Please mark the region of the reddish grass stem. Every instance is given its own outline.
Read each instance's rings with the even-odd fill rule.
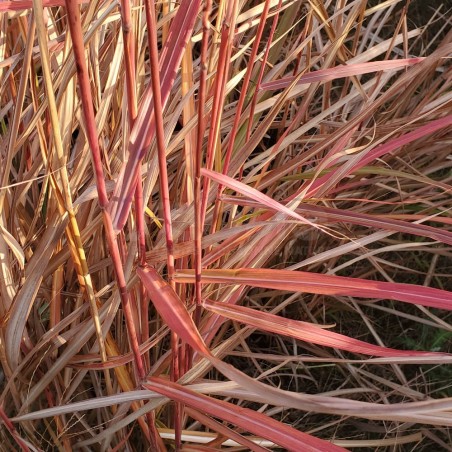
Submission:
[[[124,62],[126,70],[125,74],[128,108],[129,132],[132,128],[137,116],[137,99],[135,85],[135,57],[133,24],[131,18],[130,0],[121,0],[121,7],[122,28],[124,44]],[[137,232],[138,252],[139,264],[143,266],[146,261],[146,246],[144,216],[143,190],[141,178],[140,164],[137,169],[137,181],[134,195],[135,203],[135,219]],[[148,303],[144,286],[140,280],[139,285],[139,299],[141,323],[140,339],[142,343],[149,338],[149,329],[148,318],[149,314]],[[150,433],[150,438],[151,448],[157,450],[166,450],[166,449],[155,425],[155,414],[153,411],[146,414]],[[143,365],[145,368],[146,359]],[[150,365],[149,358],[147,363]]]
[[[273,20],[265,52],[261,63],[258,77],[253,97],[251,103],[249,117],[246,134],[246,141],[248,141],[251,135],[251,131],[253,123],[254,112],[256,107],[260,84],[261,84],[267,63],[272,41],[276,28],[278,22],[280,9],[282,4],[282,0],[280,0],[278,4],[277,11],[273,19]]]
[[[151,77],[155,118],[157,144],[159,168],[160,186],[160,193],[163,209],[165,235],[166,235],[167,256],[168,276],[170,284],[174,284],[173,280],[174,270],[174,249],[172,229],[169,188],[168,176],[166,162],[166,156],[163,117],[162,101],[160,87],[160,76],[158,54],[157,35],[154,0],[148,0],[145,2],[146,8],[146,18],[148,26],[148,33],[150,57],[151,69]]]
[[[213,104],[210,121],[210,130],[208,138],[206,157],[206,168],[212,170],[218,146],[220,125],[222,116],[222,105],[225,99],[226,84],[231,62],[232,45],[234,36],[235,22],[236,17],[234,13],[237,9],[237,1],[228,2],[226,12],[221,25],[221,36],[218,60],[213,91]],[[202,206],[201,210],[202,216],[202,227],[204,227],[206,216],[208,195],[210,187],[210,179],[204,179],[202,197]],[[219,22],[218,16],[216,21]],[[214,223],[211,227],[214,228]]]
[[[155,124],[158,156],[160,188],[160,195],[163,208],[164,226],[166,239],[168,280],[172,288],[175,289],[174,275],[175,271],[174,260],[174,246],[172,230],[171,210],[165,144],[162,101],[158,53],[157,32],[154,0],[146,0],[145,4],[146,14],[146,19],[148,27],[148,35],[151,70],[151,77]],[[179,348],[178,350],[179,340],[177,334],[172,331],[171,336],[172,362],[171,376],[173,381],[177,381],[179,377]],[[181,446],[181,412],[182,408],[180,404],[176,404],[174,415],[174,423],[176,443],[176,449],[179,450]]]
[[[270,0],[265,1],[264,9],[261,15],[258,28],[249,59],[249,61],[243,82],[237,107],[237,109],[229,139],[228,145],[223,166],[222,173],[227,175],[232,154],[234,147],[236,135],[238,130],[240,121],[242,118],[241,114],[248,92],[248,88],[251,78],[254,66],[254,61],[258,51],[270,7]],[[217,199],[213,216],[212,225],[212,229],[213,231],[221,213],[221,203],[219,199],[223,191],[224,187],[220,184],[217,190]],[[263,63],[261,67],[266,67]]]
[[[201,177],[202,155],[202,149],[205,127],[205,109],[206,93],[207,71],[207,58],[209,34],[209,19],[212,8],[212,0],[207,0],[204,5],[202,21],[202,33],[200,82],[198,97],[198,113],[197,136],[197,144],[195,156],[194,200],[195,234],[195,272],[196,276],[195,289],[195,300],[197,307],[195,313],[195,325],[199,324],[201,313],[201,282],[202,236],[203,221],[202,219],[203,215],[201,211]]]
[[[103,219],[108,245],[112,260],[127,326],[130,344],[134,355],[138,380],[144,379],[145,372],[139,346],[128,293],[126,287],[126,282],[119,251],[110,215],[106,211],[108,200],[103,171],[101,155],[99,145],[88,72],[86,65],[79,7],[75,2],[66,0],[68,22],[71,34],[80,90],[80,97],[84,116],[86,123],[86,131],[92,157],[99,203],[103,215]]]

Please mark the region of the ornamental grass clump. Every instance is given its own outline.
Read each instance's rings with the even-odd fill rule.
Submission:
[[[449,450],[452,402],[451,249],[452,35],[447,4],[431,2],[428,12],[413,1],[319,0],[212,1],[0,0],[1,183],[0,188],[0,450],[254,451]]]

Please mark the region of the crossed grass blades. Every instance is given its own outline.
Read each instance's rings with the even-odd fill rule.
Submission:
[[[0,1],[1,179],[0,191],[1,450],[181,450],[185,451],[242,450],[336,451],[354,448],[361,450],[450,450],[451,400],[451,249],[452,35],[447,4],[431,2],[422,16],[416,1],[235,0],[125,1]]]

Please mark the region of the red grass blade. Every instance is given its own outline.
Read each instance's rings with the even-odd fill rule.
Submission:
[[[201,282],[206,283],[242,284],[271,289],[319,294],[335,296],[347,296],[367,298],[389,299],[441,309],[452,310],[452,292],[416,285],[397,283],[391,283],[354,278],[285,270],[243,268],[235,270],[231,269],[219,270],[203,270]],[[178,283],[194,283],[194,273],[190,270],[182,270],[177,272],[175,278]]]
[[[443,356],[448,354],[430,352],[424,352],[404,350],[399,350],[373,345],[341,334],[326,330],[321,327],[311,323],[288,319],[275,315],[246,307],[233,305],[206,300],[202,303],[206,309],[224,317],[267,331],[277,334],[292,337],[304,341],[325,346],[332,347],[351,352],[382,357],[413,356]]]
[[[255,452],[269,452],[270,450],[257,444],[250,439],[236,432],[232,429],[197,410],[185,406],[185,413],[189,416],[207,427],[214,432],[217,432],[219,435],[234,441],[238,444],[244,446],[249,450]],[[219,449],[211,449],[216,451]],[[205,450],[211,450],[209,448]]]
[[[263,204],[268,207],[277,211],[283,213],[315,228],[319,228],[319,226],[311,222],[297,213],[255,189],[226,175],[202,168],[201,170],[201,174],[217,182],[242,194],[243,195]]]
[[[375,215],[371,215],[349,211],[342,211],[338,209],[305,204],[301,204],[296,210],[303,214],[311,214],[318,217],[332,220],[362,225],[374,228],[380,228],[384,230],[401,232],[423,237],[427,237],[452,246],[452,233],[444,229],[421,224],[387,218],[382,218]]]
[[[252,433],[268,439],[279,445],[288,451],[299,452],[318,452],[322,451],[326,452],[345,451],[341,447],[306,434],[266,416],[259,412],[253,411],[249,409],[236,406],[227,402],[206,396],[187,389],[176,383],[170,382],[159,378],[151,377],[143,386],[148,389],[152,390],[172,399],[239,426]]]
[[[149,294],[154,305],[157,310],[171,330],[193,347],[199,353],[209,357],[210,352],[201,337],[196,327],[183,302],[172,288],[152,267],[137,267],[137,273]]]
[[[444,128],[452,126],[452,114],[430,122],[414,130],[377,147],[367,154],[353,167],[352,172],[372,162],[378,158],[384,155],[410,143],[416,140],[424,137]]]
[[[335,171],[321,177],[314,181],[307,192],[306,197],[311,197],[325,184],[329,182],[334,185],[339,180],[359,169],[369,164],[379,158],[391,152],[416,140],[420,139],[437,131],[452,125],[452,114],[431,122],[386,143],[377,146],[373,149],[359,156],[354,165],[350,165],[346,172],[340,167]],[[329,166],[336,162],[332,160]],[[304,190],[303,186],[300,191]]]
[[[343,65],[312,72],[302,76],[297,83],[298,85],[307,84],[318,82],[325,82],[347,77],[366,74],[373,72],[395,69],[399,69],[416,64],[424,60],[426,58],[414,58],[394,60],[369,62],[356,64]],[[262,83],[260,87],[260,91],[283,89],[290,85],[296,77],[290,76],[279,80]]]
[[[400,232],[429,238],[452,246],[452,233],[444,229],[416,223],[361,213],[348,210],[347,211],[315,205],[301,203],[294,212],[307,216],[313,216],[331,222],[340,222],[363,225],[372,228],[378,228],[389,231]],[[242,198],[223,196],[223,201],[235,204],[257,207],[266,207],[261,203],[257,203]],[[449,218],[436,216],[431,220],[450,222]],[[406,217],[410,218],[411,214]]]

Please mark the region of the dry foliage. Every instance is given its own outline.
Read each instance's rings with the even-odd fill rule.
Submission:
[[[185,451],[240,450],[340,451],[351,447],[366,450],[451,450],[452,403],[451,252],[452,37],[449,9],[439,3],[419,17],[415,1],[317,0],[232,0],[128,1],[0,0],[0,142],[0,282],[1,350],[0,450],[181,450]]]

